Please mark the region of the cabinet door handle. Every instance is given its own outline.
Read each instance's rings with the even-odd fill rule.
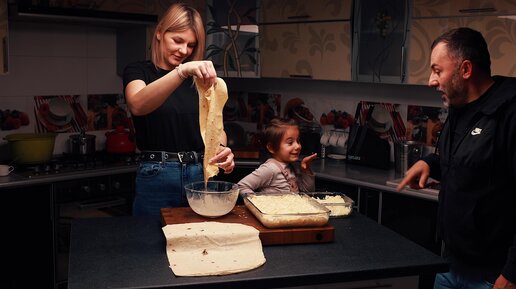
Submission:
[[[6,72],[7,74],[9,66],[8,61],[9,61],[8,52],[8,42],[7,37],[4,37],[3,36],[1,45],[2,47],[1,51],[3,52],[1,57],[3,57],[3,67],[1,68],[5,74]]]
[[[401,49],[401,62],[400,75],[400,79],[401,83],[405,83],[404,82],[406,75],[406,50],[405,46],[402,46]]]
[[[290,74],[290,77],[295,78],[305,78],[312,79],[312,75],[306,75],[294,74]]]
[[[296,15],[294,16],[288,16],[287,19],[307,19],[311,17],[308,15]]]
[[[491,12],[495,12],[497,11],[496,8],[490,7],[486,8],[477,8],[459,9],[460,14],[461,13],[482,13]]]

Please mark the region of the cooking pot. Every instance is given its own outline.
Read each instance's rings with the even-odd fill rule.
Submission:
[[[122,126],[117,126],[115,130],[106,132],[106,151],[110,153],[117,153],[121,154],[134,153],[136,149],[135,138],[133,132],[126,129]]]
[[[42,164],[50,161],[53,155],[56,133],[45,133],[41,134],[27,133],[19,133],[15,134],[11,134],[4,137],[4,139],[8,141],[10,148],[12,158],[15,163],[22,164]]]
[[[75,155],[89,155],[94,154],[96,150],[95,145],[96,136],[87,134],[82,130],[80,134],[70,135],[68,140],[69,148],[69,153]]]

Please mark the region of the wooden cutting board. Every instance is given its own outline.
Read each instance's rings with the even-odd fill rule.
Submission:
[[[210,221],[233,223],[239,223],[252,226],[259,230],[259,234],[262,245],[302,244],[303,243],[325,243],[334,241],[334,227],[328,224],[320,227],[281,228],[271,229],[263,226],[257,218],[243,205],[237,205],[231,212],[224,216],[217,218],[206,218],[195,213],[190,207],[174,208],[161,208],[161,214],[163,225],[173,224],[190,223]]]

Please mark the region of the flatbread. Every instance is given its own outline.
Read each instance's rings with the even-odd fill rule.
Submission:
[[[251,270],[264,264],[266,260],[263,253],[262,246],[259,236],[259,231],[255,228],[247,225],[232,223],[210,222],[193,223],[166,225],[163,229],[167,242],[166,249],[170,267],[176,276],[195,276],[224,275]]]
[[[204,87],[201,81],[195,81],[195,82],[199,96],[199,101],[200,129],[205,148],[203,164],[204,172],[204,182],[207,183],[208,179],[218,174],[219,170],[218,165],[209,165],[209,160],[217,154],[220,143],[220,137],[223,133],[224,129],[223,124],[223,109],[228,97],[227,87],[223,79],[217,77],[217,81],[215,85],[210,87]]]

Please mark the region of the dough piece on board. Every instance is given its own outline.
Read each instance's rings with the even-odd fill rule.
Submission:
[[[223,124],[223,109],[228,97],[227,87],[223,79],[217,77],[217,81],[215,85],[210,87],[204,87],[200,81],[195,81],[199,96],[199,101],[200,129],[205,148],[203,164],[204,172],[204,178],[205,184],[212,177],[217,175],[219,171],[218,165],[210,165],[208,161],[216,155],[220,144],[220,137],[222,134],[224,129]]]
[[[224,275],[251,270],[265,264],[265,259],[261,242],[259,238],[259,232],[256,228],[246,225],[234,223],[208,222],[199,222],[197,223],[191,223],[170,225],[166,225],[163,229],[167,242],[166,249],[170,267],[176,276],[195,276]]]

